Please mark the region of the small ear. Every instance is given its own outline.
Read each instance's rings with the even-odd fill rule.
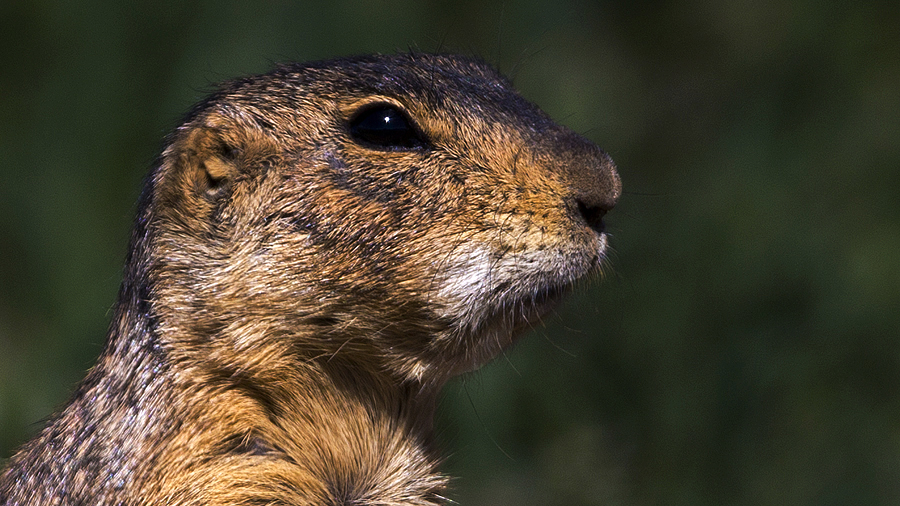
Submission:
[[[235,149],[228,144],[218,129],[209,127],[199,127],[190,133],[185,140],[182,149],[183,177],[197,195],[212,200],[216,199],[226,193],[231,184],[239,172],[235,162]]]
[[[228,160],[216,155],[212,155],[201,162],[203,173],[198,179],[196,188],[206,196],[214,199],[224,193],[237,174],[237,170],[232,159]]]

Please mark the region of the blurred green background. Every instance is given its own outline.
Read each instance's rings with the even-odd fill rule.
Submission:
[[[447,387],[439,424],[449,472],[457,476],[451,496],[463,505],[784,505],[900,504],[900,97],[900,2],[892,1],[573,1],[437,2],[387,0],[281,1],[62,2],[2,0],[0,15],[0,457],[8,457],[66,397],[100,351],[116,291],[140,183],[169,129],[217,81],[270,68],[272,62],[413,49],[478,54],[512,77],[520,91],[561,122],[599,143],[617,160],[627,193],[609,219],[615,251],[606,277],[581,289],[554,317],[496,363]]]

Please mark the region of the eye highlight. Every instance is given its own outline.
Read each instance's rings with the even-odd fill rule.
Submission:
[[[392,104],[381,103],[365,106],[349,119],[349,133],[356,142],[378,149],[394,151],[400,151],[420,149],[426,147],[428,143],[423,136],[404,112]]]

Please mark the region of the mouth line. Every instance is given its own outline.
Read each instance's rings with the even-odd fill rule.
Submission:
[[[548,312],[559,305],[562,301],[570,292],[572,288],[572,284],[561,284],[559,285],[550,285],[542,287],[529,293],[522,294],[514,300],[513,305],[519,308],[518,315],[523,321],[528,323],[533,324],[546,316]]]
[[[571,285],[567,284],[565,285],[555,285],[542,288],[531,294],[527,299],[535,306],[544,306],[558,303],[568,294],[571,289]]]

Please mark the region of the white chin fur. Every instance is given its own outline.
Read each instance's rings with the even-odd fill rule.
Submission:
[[[497,309],[504,308],[517,312],[516,302],[526,301],[550,289],[562,289],[594,269],[605,256],[608,241],[605,233],[597,237],[592,249],[594,254],[583,251],[564,251],[554,248],[524,251],[519,253],[507,253],[498,258],[486,244],[468,244],[460,247],[455,255],[441,267],[442,275],[436,279],[437,285],[434,293],[438,307],[444,308],[440,316],[456,322],[460,328],[479,328],[486,317],[497,314]]]

